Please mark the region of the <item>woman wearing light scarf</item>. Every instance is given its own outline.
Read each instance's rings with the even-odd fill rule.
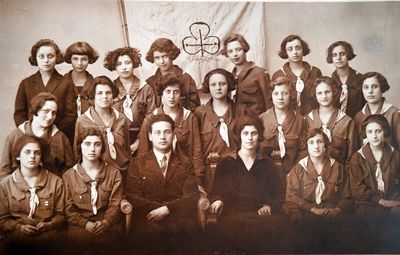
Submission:
[[[272,159],[280,171],[280,176],[282,184],[286,184],[286,176],[297,161],[299,157],[300,147],[300,138],[306,129],[306,123],[304,118],[301,114],[294,112],[296,101],[296,91],[294,90],[292,82],[286,77],[279,77],[271,83],[273,107],[260,115],[260,119],[262,120],[264,127],[264,140],[260,143],[261,151]]]
[[[85,113],[78,117],[75,128],[74,149],[75,158],[79,158],[78,152],[79,148],[77,141],[77,138],[84,128],[95,128],[101,131],[105,141],[105,151],[102,156],[103,160],[108,164],[120,170],[123,177],[129,165],[130,159],[130,153],[129,126],[127,118],[121,113],[112,107],[112,101],[118,94],[118,89],[107,76],[100,76],[93,79],[88,93],[93,102],[93,106],[88,109]]]
[[[286,200],[284,207],[284,211],[292,220],[301,222],[303,227],[300,235],[304,240],[305,247],[312,248],[323,247],[327,249],[346,249],[346,240],[337,240],[343,236],[347,238],[346,231],[346,224],[349,223],[351,218],[347,212],[351,204],[347,173],[338,161],[329,157],[327,152],[329,143],[328,136],[320,129],[307,130],[302,141],[302,146],[306,147],[309,155],[298,162],[289,173],[287,177]],[[323,250],[314,250],[317,252]]]
[[[366,143],[354,155],[351,160],[349,169],[351,194],[355,202],[355,210],[360,219],[365,223],[363,232],[368,234],[368,240],[376,240],[384,235],[387,242],[391,237],[398,238],[398,226],[400,218],[400,153],[387,143],[386,139],[390,136],[390,126],[384,115],[376,114],[372,114],[365,119],[361,127],[363,137],[366,138]],[[373,250],[366,250],[369,252],[378,252]],[[385,248],[385,243],[380,245]],[[395,239],[391,241],[398,242]]]
[[[119,206],[123,195],[122,178],[118,169],[105,163],[101,156],[105,149],[105,140],[100,130],[92,128],[82,130],[77,138],[78,150],[77,152],[80,157],[79,163],[69,170],[63,175],[63,179],[66,189],[66,215],[68,223],[68,236],[72,239],[76,241],[89,244],[109,241],[117,239],[122,228],[119,224],[120,218],[120,211]]]
[[[289,60],[283,65],[281,69],[276,71],[272,76],[272,80],[274,80],[278,77],[285,76],[290,79],[295,86],[296,94],[296,111],[301,114],[304,115],[308,114],[316,105],[316,103],[311,92],[312,85],[317,78],[323,76],[319,68],[311,65],[307,62],[303,61],[303,58],[308,55],[311,51],[306,41],[304,41],[299,35],[289,35],[282,40],[278,55],[283,59]]]
[[[155,109],[155,96],[152,87],[134,75],[134,69],[141,65],[141,55],[138,49],[129,47],[119,48],[113,51],[107,53],[104,61],[104,65],[108,70],[117,72],[118,78],[113,82],[119,91],[118,95],[113,101],[113,107],[125,115],[129,122],[129,137],[131,142],[130,149],[131,153],[133,153],[137,150],[139,143],[137,137],[144,118]]]
[[[53,174],[41,166],[41,157],[46,154],[46,149],[44,144],[40,138],[30,135],[23,135],[18,141],[14,149],[13,158],[19,166],[12,174],[4,178],[0,184],[0,232],[6,236],[6,247],[10,253],[17,254],[29,246],[30,250],[44,246],[43,249],[49,248],[61,236],[58,231],[63,224],[64,218],[64,187],[61,178]]]
[[[234,102],[229,98],[229,93],[235,89],[236,81],[231,73],[223,69],[214,69],[206,74],[203,84],[203,92],[210,93],[211,98],[206,104],[196,108],[195,113],[199,121],[201,142],[206,168],[206,186],[208,191],[211,190],[213,174],[210,165],[215,163],[215,166],[220,159],[237,150],[235,141],[233,138],[233,128],[235,121],[235,109],[238,105],[235,106]]]
[[[312,91],[315,98],[318,103],[318,107],[305,116],[309,129],[322,128],[323,131],[327,136],[332,145],[328,155],[337,160],[347,168],[352,155],[358,150],[358,139],[357,130],[355,127],[355,122],[344,112],[338,108],[335,102],[336,95],[338,94],[338,86],[333,78],[324,76],[316,80],[313,86]]]

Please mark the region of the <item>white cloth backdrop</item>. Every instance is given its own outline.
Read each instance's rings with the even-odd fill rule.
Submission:
[[[231,72],[233,66],[229,60],[222,55],[214,54],[222,48],[223,39],[227,33],[239,33],[243,35],[250,45],[250,50],[247,55],[248,60],[253,61],[260,66],[266,67],[265,26],[265,3],[246,3],[234,2],[230,3],[222,2],[218,3],[186,2],[145,2],[125,1],[131,47],[139,48],[142,54],[142,67],[137,69],[136,74],[142,79],[146,79],[155,72],[156,66],[146,61],[145,56],[152,42],[157,38],[165,37],[170,39],[181,49],[181,53],[173,64],[177,64],[193,77],[199,89],[204,75],[209,71],[215,68],[224,68]]]

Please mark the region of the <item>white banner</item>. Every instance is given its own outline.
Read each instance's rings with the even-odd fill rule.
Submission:
[[[165,37],[170,39],[181,49],[181,53],[174,63],[178,65],[191,75],[196,82],[196,86],[200,89],[202,80],[206,73],[215,68],[224,68],[231,72],[233,66],[225,56],[217,54],[222,49],[223,38],[229,33],[238,33],[243,35],[250,45],[250,50],[247,54],[247,60],[255,62],[258,66],[266,67],[266,47],[264,3],[222,2],[217,3],[187,2],[145,2],[125,1],[131,47],[139,48],[142,54],[142,60],[143,66],[136,71],[137,75],[143,80],[154,74],[157,67],[145,60],[145,56],[152,42],[158,38]]]

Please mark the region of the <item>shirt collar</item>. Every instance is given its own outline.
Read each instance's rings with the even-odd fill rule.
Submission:
[[[158,163],[160,164],[160,163],[164,156],[165,155],[167,159],[167,162],[168,164],[172,151],[171,149],[169,152],[165,153],[165,154],[158,151],[154,149],[153,150],[153,151]]]

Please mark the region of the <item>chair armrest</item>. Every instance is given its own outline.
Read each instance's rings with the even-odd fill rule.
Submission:
[[[132,213],[132,205],[128,200],[124,199],[122,199],[120,206],[121,207],[121,211],[125,214],[127,215]]]
[[[208,210],[210,206],[210,202],[206,197],[202,196],[201,196],[198,201],[198,205],[197,203],[198,209],[198,214],[201,227],[203,231],[204,231],[207,221],[207,216]]]

